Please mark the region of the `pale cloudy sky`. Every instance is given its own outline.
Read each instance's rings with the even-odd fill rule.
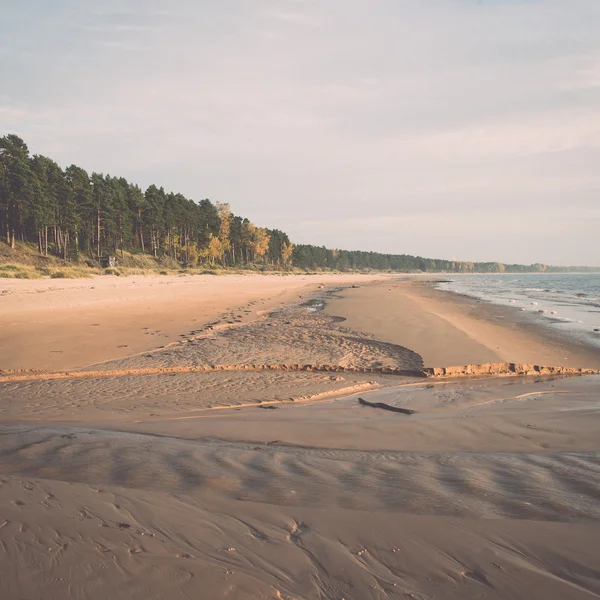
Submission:
[[[203,197],[230,202],[234,211],[262,225],[284,229],[297,242],[457,259],[600,265],[600,0],[207,0],[0,0],[0,134],[11,132],[24,137],[32,152],[49,155],[64,166],[74,163],[87,169],[123,176],[145,187],[152,182],[200,201]]]

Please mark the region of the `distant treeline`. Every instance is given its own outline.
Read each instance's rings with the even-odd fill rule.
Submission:
[[[247,219],[233,214],[228,204],[205,199],[197,202],[152,184],[144,191],[124,178],[96,173],[89,174],[79,166],[72,165],[63,170],[56,162],[44,156],[30,154],[26,143],[16,135],[0,137],[0,238],[14,248],[16,240],[37,244],[40,253],[57,255],[66,260],[91,259],[127,252],[148,254],[157,258],[168,257],[192,268],[199,263],[227,266],[268,265],[284,268],[354,270],[372,270],[448,272],[536,272],[570,270],[549,267],[545,265],[506,265],[499,263],[476,263],[429,259],[407,255],[393,255],[370,252],[335,250],[309,245],[293,245],[285,232],[256,226]]]
[[[588,267],[556,267],[538,263],[529,265],[507,264],[496,262],[466,262],[424,258],[410,255],[383,254],[375,252],[335,250],[309,245],[295,245],[293,255],[294,265],[303,268],[324,268],[342,270],[360,270],[364,269],[405,272],[417,272],[490,273],[533,273],[556,272],[599,272],[600,268]]]

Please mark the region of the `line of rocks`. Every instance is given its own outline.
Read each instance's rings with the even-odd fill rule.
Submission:
[[[423,369],[423,373],[428,377],[459,377],[481,375],[493,375],[497,376],[506,375],[589,375],[600,374],[600,370],[580,368],[543,366],[517,363],[484,363],[486,364]]]
[[[173,374],[203,373],[241,371],[275,371],[368,374],[389,375],[418,378],[446,378],[488,375],[494,376],[511,375],[587,375],[600,374],[600,370],[563,367],[552,367],[514,363],[491,363],[450,367],[432,368],[424,368],[420,370],[409,370],[392,367],[361,367],[334,365],[302,364],[249,364],[212,365],[208,364],[195,366],[156,368],[145,368],[124,370],[84,371],[49,373],[32,372],[28,373],[20,373],[0,371],[0,381],[46,380],[57,379],[70,379],[128,376]]]

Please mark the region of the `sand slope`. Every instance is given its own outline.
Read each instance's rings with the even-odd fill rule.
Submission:
[[[338,300],[331,301],[326,310],[328,314],[345,317],[348,328],[373,335],[380,340],[405,346],[420,354],[426,366],[439,367],[502,361],[556,366],[600,368],[600,354],[597,350],[529,322],[516,310],[477,301],[473,299],[437,290],[423,279],[392,282],[388,281],[343,291]]]

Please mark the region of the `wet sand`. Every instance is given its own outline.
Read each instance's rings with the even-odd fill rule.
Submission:
[[[365,373],[264,370],[243,372],[243,364],[305,363],[363,367],[392,366],[417,370],[428,357],[446,357],[450,364],[486,348],[482,338],[465,340],[457,327],[445,330],[446,349],[431,334],[429,349],[418,334],[419,349],[400,343],[401,322],[376,337],[351,325],[368,303],[385,322],[389,286],[362,286],[337,290],[254,315],[251,321],[234,322],[244,310],[224,311],[216,321],[187,331],[170,346],[97,362],[84,378],[17,380],[6,374],[0,379],[0,597],[9,599],[132,598],[336,599],[586,599],[600,596],[600,437],[600,377],[480,377],[438,380]],[[228,372],[142,374],[143,369],[216,364],[240,364],[240,370]],[[408,416],[358,404],[359,397],[416,411]],[[362,298],[353,316],[335,314],[348,298]]]
[[[600,368],[600,353],[597,349],[555,333],[540,325],[533,323],[531,319],[514,309],[491,304],[437,289],[423,277],[403,281],[388,281],[344,291],[339,299],[329,303],[326,312],[346,318],[348,327],[374,336],[383,341],[405,345],[421,355],[426,365],[439,367],[502,361],[543,365]]]

